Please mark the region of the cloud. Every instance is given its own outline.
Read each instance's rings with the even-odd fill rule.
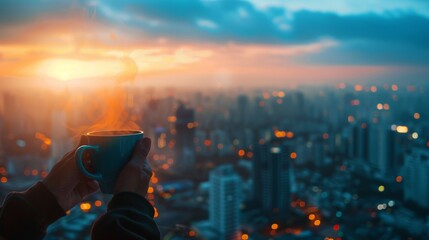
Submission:
[[[211,29],[216,29],[218,27],[217,24],[216,24],[211,21],[203,19],[198,19],[197,21],[197,25],[199,25],[201,27],[205,27]]]
[[[244,72],[261,67],[261,62],[266,62],[264,69],[260,70],[260,75],[267,74],[269,67],[275,64],[279,79],[285,75],[298,78],[306,71],[305,65],[312,69],[322,69],[324,65],[331,71],[343,66],[347,69],[377,69],[374,74],[392,70],[385,65],[412,65],[426,67],[429,63],[429,30],[429,17],[420,11],[414,12],[412,3],[403,11],[395,11],[396,8],[389,8],[389,12],[378,10],[372,13],[367,10],[355,11],[344,11],[337,7],[332,10],[315,7],[320,1],[306,1],[309,10],[296,7],[291,10],[280,4],[267,5],[262,8],[252,2],[229,0],[222,1],[172,0],[76,1],[56,1],[50,0],[31,2],[24,2],[7,0],[2,2],[0,9],[0,61],[9,63],[1,68],[9,72],[12,64],[17,63],[15,68],[21,71],[22,67],[20,60],[33,58],[35,62],[45,58],[61,59],[66,58],[82,61],[103,61],[129,56],[135,61],[139,72],[180,70],[198,64],[206,67],[203,72],[208,72],[214,65],[224,69],[227,63],[244,65],[240,71]],[[341,77],[360,71],[345,71]],[[357,5],[347,0],[346,8]],[[299,64],[302,71],[294,71],[295,66]],[[71,62],[79,67],[80,62]],[[332,77],[341,78],[326,74],[326,78]],[[228,48],[231,44],[238,47]],[[225,47],[226,51],[217,51]],[[309,80],[314,72],[307,76]],[[228,62],[226,58],[235,59]],[[17,44],[16,48],[10,44]]]
[[[116,22],[111,24],[126,25],[132,29],[134,37],[142,36],[154,38],[163,37],[183,42],[207,42],[220,44],[234,42],[238,44],[293,45],[314,43],[330,39],[338,43],[336,47],[332,47],[327,51],[318,52],[314,59],[305,59],[309,63],[317,61],[329,64],[350,64],[366,62],[372,64],[425,64],[429,62],[424,56],[428,53],[429,32],[427,28],[429,24],[429,18],[410,11],[398,11],[371,13],[347,14],[340,14],[333,12],[321,12],[304,10],[289,12],[280,7],[257,8],[249,2],[239,1],[200,1],[194,0],[173,2],[161,0],[157,1],[119,1],[111,5],[105,5],[101,2],[102,9],[110,9],[99,14],[108,22],[111,10],[129,17],[125,24]],[[311,55],[306,58],[314,57]]]
[[[273,18],[284,10],[273,11],[271,8],[269,11],[260,11],[248,2],[242,1],[199,1],[195,0],[181,1],[175,1],[173,5],[170,1],[160,0],[158,1],[118,1],[110,5],[100,1],[100,10],[99,17],[108,22],[120,25],[125,23],[112,22],[112,17],[118,15],[118,12],[127,14],[130,18],[126,22],[127,26],[132,26],[133,30],[145,35],[154,37],[165,36],[175,39],[190,41],[194,41],[203,40],[211,42],[223,42],[234,41],[241,42],[280,43],[285,35],[279,27],[273,22]]]
[[[312,42],[325,37],[329,37],[341,42],[337,47],[318,55],[313,55],[301,56],[301,62],[313,63],[340,64],[364,64],[383,65],[387,64],[398,65],[429,65],[429,48],[427,44],[429,41],[429,32],[426,27],[429,26],[429,19],[425,17],[413,14],[386,15],[368,14],[341,16],[331,13],[319,13],[304,11],[295,13],[292,25],[293,27],[290,33],[291,38],[299,42]]]
[[[334,13],[325,13],[305,11],[295,13],[291,24],[293,29],[289,34],[290,38],[296,41],[313,41],[323,37],[331,37],[340,40],[362,40],[381,41],[403,43],[413,45],[425,46],[429,40],[429,32],[426,27],[429,26],[429,19],[425,17],[413,14],[388,14],[384,15],[372,14],[367,14],[340,16]]]
[[[396,1],[388,0],[361,0],[357,4],[355,0],[308,0],[304,1],[300,0],[251,0],[252,3],[259,8],[263,9],[274,6],[288,9],[288,11],[295,12],[305,10],[316,12],[333,12],[342,15],[359,14],[372,13],[383,14],[387,12],[395,12],[399,11],[406,12],[414,12],[422,15],[429,16],[429,5],[427,4],[427,0],[394,0]]]
[[[25,1],[6,0],[2,0],[0,4],[0,26],[3,27],[9,24],[16,24],[25,23],[47,15],[55,15],[60,17],[68,13],[73,12],[77,10],[81,10],[85,7],[89,7],[89,3],[85,1],[76,1],[54,0]]]
[[[296,56],[295,61],[300,63],[315,64],[337,65],[341,64],[346,65],[403,65],[426,67],[429,65],[429,48],[422,46],[382,41],[375,42],[361,41],[349,41],[343,43],[320,54],[319,53]]]
[[[302,43],[314,42],[326,37],[344,41],[353,40],[382,41],[395,42],[413,45],[425,45],[429,40],[429,32],[427,28],[429,21],[427,17],[409,12],[389,13],[379,14],[369,13],[349,15],[340,15],[334,12],[294,11],[290,17],[285,17],[289,14],[284,8],[276,7],[269,7],[265,9],[258,9],[252,3],[244,1],[205,1],[193,0],[179,1],[159,0],[155,1],[147,0],[109,1],[90,2],[86,1],[45,1],[25,3],[18,1],[3,1],[0,13],[0,23],[12,25],[27,21],[29,23],[42,16],[46,18],[51,15],[57,19],[62,12],[70,12],[68,17],[73,18],[79,17],[71,12],[95,11],[98,23],[129,29],[135,37],[141,36],[150,37],[166,37],[179,40],[192,41],[254,43],[277,44]]]

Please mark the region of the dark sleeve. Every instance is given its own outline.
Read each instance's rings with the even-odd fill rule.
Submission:
[[[16,239],[42,239],[45,235],[47,226],[65,214],[64,210],[58,204],[56,199],[48,189],[40,182],[39,182],[25,192],[11,192],[6,198],[0,211],[0,236],[7,240]]]
[[[154,210],[151,204],[143,197],[135,193],[127,192],[116,194],[114,196],[108,205],[107,213],[100,217],[94,224],[91,233],[92,240],[105,239],[127,239],[156,240],[160,239],[160,233],[156,224],[153,218],[154,214]]]

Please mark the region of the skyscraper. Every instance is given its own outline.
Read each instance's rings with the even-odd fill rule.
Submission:
[[[193,169],[195,162],[195,149],[194,144],[195,128],[196,126],[194,116],[194,110],[186,108],[181,102],[176,112],[176,120],[175,124],[176,134],[176,142],[175,146],[176,154],[176,161],[178,169],[183,172],[189,171]]]
[[[210,139],[211,137],[212,149],[212,153],[216,153],[220,156],[224,156],[230,153],[231,145],[226,131],[219,129],[215,129],[211,132]]]
[[[320,167],[324,165],[325,163],[325,149],[324,144],[322,139],[317,138],[313,143],[312,146],[312,154],[313,162],[316,167]]]
[[[414,148],[411,153],[406,155],[405,158],[404,165],[402,170],[403,174],[404,194],[404,199],[413,201],[423,207],[429,208],[429,150],[425,149]]]
[[[51,132],[52,132],[51,136],[52,140],[51,153],[51,157],[48,166],[49,170],[57,162],[60,160],[63,155],[72,149],[72,142],[66,128],[67,115],[65,111],[53,111],[52,114],[52,128]]]
[[[219,234],[219,239],[239,239],[240,213],[240,207],[241,179],[234,171],[232,165],[223,165],[211,171],[209,179],[210,183],[210,201],[209,216],[211,225]]]
[[[404,151],[408,141],[407,134],[399,133],[394,129],[394,126],[390,127],[391,126],[382,125],[378,126],[371,127],[369,138],[369,161],[372,167],[379,171],[384,175],[388,175],[397,174],[399,168],[402,164],[403,156]]]
[[[237,109],[236,113],[237,115],[236,117],[238,124],[246,125],[248,123],[250,114],[249,111],[249,101],[247,96],[245,95],[239,95],[237,98]]]
[[[253,176],[254,184],[254,199],[271,218],[286,219],[290,204],[290,164],[292,151],[291,142],[275,142],[261,144],[257,144],[255,150],[254,172]]]
[[[364,161],[368,161],[369,157],[369,128],[368,123],[364,122],[360,122],[352,126],[352,132],[351,136],[352,138],[350,142],[351,143],[350,150],[351,157],[357,159]]]

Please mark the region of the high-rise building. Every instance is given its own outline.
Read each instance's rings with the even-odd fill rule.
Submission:
[[[244,125],[248,124],[249,120],[250,113],[249,112],[249,100],[247,96],[245,95],[239,95],[237,98],[237,109],[236,114],[237,114],[236,118],[239,125],[240,124]]]
[[[57,162],[62,158],[62,156],[72,149],[72,142],[66,128],[67,115],[65,111],[53,111],[52,114],[52,128],[51,133],[52,131],[51,137],[52,141],[51,150],[51,158],[48,165],[49,170]]]
[[[413,201],[423,207],[429,208],[429,150],[425,149],[414,148],[411,153],[406,155],[402,172],[404,191],[404,199]]]
[[[207,141],[207,135],[206,131],[205,131],[198,129],[195,131],[194,146],[195,144],[196,154],[198,156],[207,156],[209,152],[210,149],[212,149],[211,147],[213,144],[208,145],[206,141]]]
[[[296,92],[294,95],[294,115],[298,120],[302,120],[305,119],[306,113],[305,97],[303,93],[301,92]]]
[[[371,127],[369,138],[369,161],[370,165],[384,175],[388,175],[397,174],[402,163],[403,159],[403,153],[405,150],[408,141],[407,134],[399,133],[396,130],[389,126],[383,125]]]
[[[325,156],[326,158],[325,151],[325,147],[322,139],[317,138],[312,144],[312,152],[313,162],[316,167],[320,167],[324,165],[325,165]]]
[[[180,171],[189,171],[193,169],[195,162],[195,149],[194,144],[195,130],[196,126],[194,116],[194,110],[187,108],[182,104],[180,104],[176,112],[176,120],[175,124],[176,134],[176,142],[175,146],[176,154],[176,165]]]
[[[209,182],[210,180],[210,189],[209,216],[211,225],[219,234],[219,239],[239,239],[240,235],[240,207],[241,179],[234,171],[232,165],[223,165],[210,172]]]
[[[350,142],[350,157],[364,161],[368,161],[369,157],[369,128],[368,123],[364,122],[360,122],[354,125],[353,125],[351,131],[352,129],[351,136],[352,138]]]
[[[290,184],[291,170],[290,166],[291,158],[294,158],[292,148],[291,142],[278,142],[274,141],[268,143],[256,145],[254,153],[254,172],[253,176],[254,186],[254,200],[261,206],[263,211],[268,215],[273,218],[283,219],[287,217],[290,204]]]
[[[228,135],[226,131],[219,129],[214,129],[211,133],[210,137],[212,146],[213,146],[211,149],[213,154],[216,154],[220,156],[224,156],[230,153],[231,151],[231,144],[229,138],[228,140]]]

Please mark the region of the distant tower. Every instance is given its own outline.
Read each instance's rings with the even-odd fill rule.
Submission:
[[[323,167],[321,166],[325,165],[325,153],[324,144],[322,139],[317,138],[313,143],[312,150],[313,150],[312,152],[313,162],[316,167]]]
[[[240,225],[240,207],[241,179],[234,171],[232,165],[223,165],[211,171],[209,179],[210,183],[210,189],[209,216],[211,225],[220,235],[218,239],[240,239],[239,229]]]
[[[247,96],[245,95],[239,95],[237,98],[237,110],[236,115],[237,113],[237,118],[238,124],[246,125],[249,121],[249,115],[250,117],[249,110],[249,100]]]
[[[369,139],[369,161],[372,167],[380,171],[384,175],[389,175],[396,174],[402,164],[403,158],[403,153],[407,145],[408,140],[407,138],[407,134],[402,134],[391,128],[390,126],[383,125],[381,126],[376,126],[372,127],[370,132]]]
[[[305,119],[306,111],[305,98],[303,93],[301,92],[296,92],[294,98],[295,96],[295,102],[294,106],[295,112],[294,116],[295,115],[297,119],[303,120]]]
[[[53,111],[52,114],[52,124],[51,137],[52,141],[51,152],[51,157],[48,168],[50,169],[57,162],[62,158],[62,156],[72,149],[72,142],[69,135],[67,131],[66,124],[67,116],[65,111]]]
[[[351,157],[365,161],[369,161],[369,128],[368,123],[364,122],[360,122],[352,127],[352,136],[350,149],[351,151]]]
[[[198,130],[195,131],[195,148],[197,153],[196,154],[200,156],[207,156],[208,154],[209,148],[207,148],[211,146],[205,146],[205,141],[207,140],[207,136],[206,132],[198,129]]]
[[[254,107],[251,108],[251,112],[252,124],[255,126],[259,126],[264,125],[264,122],[268,119],[267,114],[266,103],[263,98],[259,97],[256,97],[254,101]]]
[[[193,169],[195,162],[195,148],[194,143],[195,131],[195,127],[194,110],[186,108],[181,102],[176,112],[176,120],[175,124],[176,134],[176,142],[175,146],[176,154],[176,166],[182,171],[189,171]]]
[[[290,164],[291,158],[291,142],[272,142],[260,145],[262,144],[257,144],[255,148],[254,175],[254,198],[258,204],[260,204],[263,210],[273,218],[284,220],[287,216],[290,204],[290,194],[291,186],[290,182],[291,172]]]
[[[418,148],[412,150],[412,153],[407,155],[405,158],[403,169],[404,199],[413,201],[423,207],[429,208],[429,150],[425,149],[416,149]]]
[[[230,153],[231,145],[229,140],[228,142],[228,136],[226,132],[226,131],[219,129],[214,129],[211,134],[210,136],[212,145],[212,153],[218,153],[219,156],[224,156]]]

